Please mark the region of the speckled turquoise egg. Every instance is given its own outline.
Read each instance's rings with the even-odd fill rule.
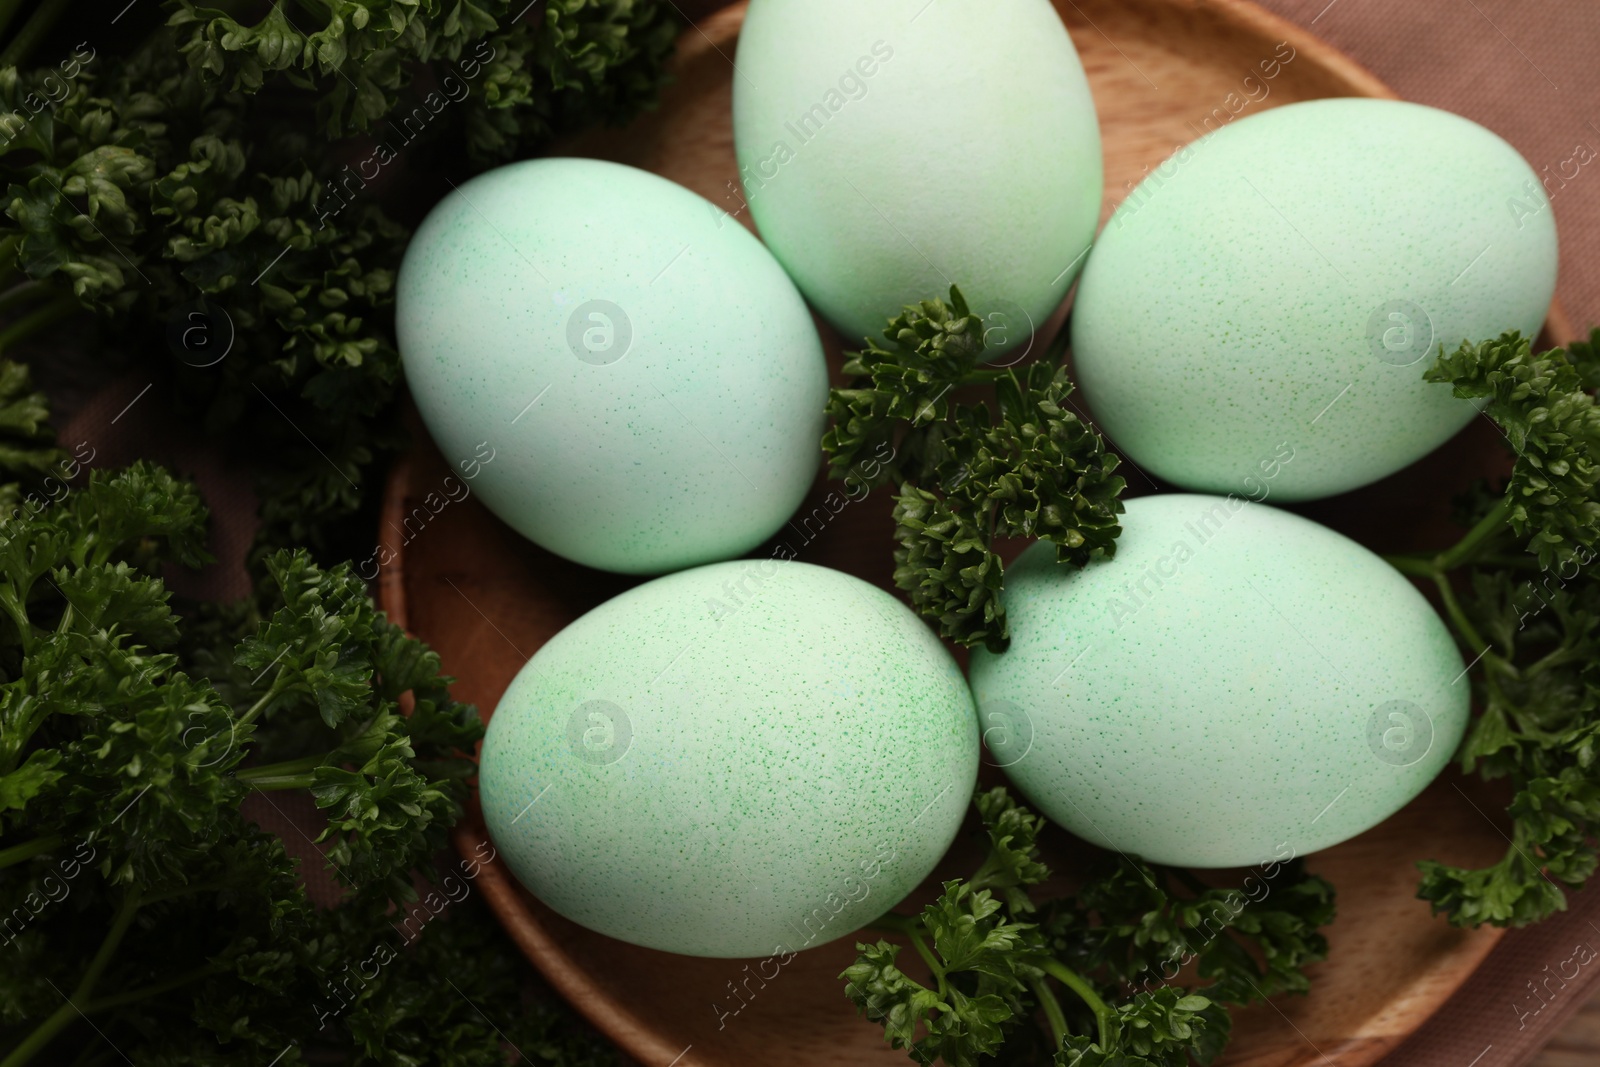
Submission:
[[[492,717],[481,753],[480,796],[493,843],[524,885],[551,908],[584,926],[632,943],[689,955],[726,957],[781,956],[843,937],[900,902],[931,870],[956,834],[975,785],[979,742],[974,707],[959,668],[924,623],[893,596],[844,573],[778,558],[704,566],[655,580],[622,594],[571,623],[538,651],[511,684]]]
[[[1057,307],[1082,266],[1099,216],[1103,177],[1098,121],[1081,62],[1049,0],[936,0],[752,0],[740,32],[733,95],[735,143],[744,195],[760,233],[811,302],[849,339],[877,338],[902,306],[945,294],[954,282],[983,319],[990,346],[1017,349]]]
[[[1080,571],[1054,562],[1054,546],[1036,543],[1006,572],[1005,596],[1014,640],[1002,655],[975,651],[970,676],[992,758],[1041,812],[1086,840],[1160,863],[1196,867],[1247,866],[1304,854],[1338,843],[1375,825],[1413,798],[1448,762],[1464,731],[1470,700],[1462,659],[1443,623],[1409,581],[1366,548],[1307,519],[1244,499],[1183,494],[1129,500],[1116,556]]]
[[[1551,303],[1557,266],[1556,230],[1534,172],[1513,148],[1488,130],[1454,114],[1414,104],[1374,99],[1329,99],[1287,105],[1227,124],[1168,159],[1118,207],[1090,256],[1074,303],[1073,340],[1078,378],[1105,431],[1138,466],[1187,489],[1253,494],[1261,465],[1286,443],[1296,455],[1272,488],[1281,501],[1323,497],[1370,483],[1411,463],[1443,443],[1475,415],[1474,404],[1421,377],[1439,350],[1517,330],[1536,335]]]
[[[449,463],[471,477],[470,488],[502,519],[534,542],[575,562],[623,573],[657,573],[741,555],[777,531],[802,499],[818,468],[827,380],[820,340],[801,296],[760,242],[697,194],[645,171],[601,161],[557,158],[516,163],[485,173],[452,192],[433,209],[412,239],[398,277],[397,335],[409,386],[428,429]]]

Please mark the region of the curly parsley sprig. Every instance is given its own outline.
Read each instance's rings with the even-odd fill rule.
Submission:
[[[485,81],[490,89],[468,105],[466,148],[482,163],[504,162],[558,128],[626,117],[658,90],[662,60],[670,52],[679,28],[671,9],[651,0],[552,0],[534,5],[522,0],[480,0],[470,5],[431,0],[350,0],[330,5],[271,5],[251,12],[257,19],[184,0],[170,0],[168,25],[176,31],[175,47],[198,77],[220,87],[254,94],[278,78],[287,86],[314,92],[317,124],[332,138],[372,129],[394,114],[425,65],[440,65],[427,80],[436,83],[479,42],[487,42],[484,54],[496,57]]]
[[[49,423],[49,411],[44,393],[33,390],[30,369],[25,365],[0,358],[0,476],[0,522],[7,520],[24,502],[24,494],[40,491],[51,474],[60,474],[67,455],[55,443],[55,434]]]
[[[948,303],[937,299],[906,307],[884,332],[887,346],[869,338],[863,350],[849,354],[844,370],[852,381],[831,393],[827,409],[832,424],[822,440],[833,477],[860,476],[859,462],[866,454],[893,456],[866,481],[896,486],[896,582],[921,612],[937,621],[941,634],[968,646],[981,644],[998,653],[1010,643],[1002,599],[1003,565],[993,546],[999,537],[1043,538],[1056,544],[1059,561],[1079,566],[1114,553],[1124,480],[1114,473],[1119,462],[1092,428],[1065,405],[1073,387],[1062,363],[1066,333],[1044,358],[1015,367],[985,367],[986,329],[954,285]],[[972,385],[992,389],[989,402],[963,403],[952,394]]]
[[[117,325],[117,342],[174,386],[183,408],[219,438],[247,441],[263,518],[253,564],[281,545],[309,546],[324,560],[359,542],[353,526],[375,467],[401,444],[394,407],[402,376],[391,323],[395,276],[409,233],[393,216],[416,211],[415,190],[457,184],[488,167],[527,155],[560,132],[627,118],[654,100],[679,24],[670,6],[651,0],[450,3],[343,0],[334,4],[204,5],[168,0],[164,26],[134,9],[111,37],[89,41],[49,32],[68,6],[65,0],[45,0],[11,33],[7,24],[19,5],[0,3],[0,310],[16,318],[0,335],[1,350],[85,308]],[[194,353],[167,341],[174,322],[183,336],[211,335],[215,345]],[[183,331],[202,307],[203,330]]]
[[[1511,474],[1497,493],[1480,484],[1463,498],[1460,510],[1468,531],[1458,544],[1438,554],[1390,557],[1395,567],[1432,585],[1469,661],[1477,714],[1457,754],[1463,771],[1511,782],[1511,842],[1500,862],[1477,871],[1430,861],[1419,863],[1423,874],[1419,895],[1457,926],[1522,926],[1566,908],[1566,888],[1580,888],[1597,868],[1596,836],[1600,829],[1600,605],[1600,416],[1593,393],[1600,380],[1600,329],[1587,341],[1538,353],[1517,333],[1443,352],[1425,374],[1426,380],[1451,386],[1456,396],[1483,402],[1485,414],[1500,428],[1514,457]]]
[[[111,1043],[141,1064],[430,1062],[475,1067],[503,1062],[505,1035],[548,1062],[591,1065],[611,1058],[587,1037],[564,1037],[555,1013],[523,1004],[523,973],[504,953],[483,955],[494,925],[477,904],[452,894],[452,912],[405,931],[395,925],[418,903],[412,874],[432,866],[461,810],[481,725],[473,709],[451,699],[437,655],[384,618],[349,565],[322,569],[302,551],[281,551],[266,559],[266,578],[253,601],[179,621],[158,570],[204,562],[206,512],[193,486],[143,462],[119,471],[95,471],[63,495],[12,511],[0,525],[0,990],[0,1066],[69,1061]],[[317,838],[343,892],[337,907],[315,907],[280,839],[259,829],[240,806],[252,794],[269,798],[286,790],[306,790],[327,821]],[[451,973],[460,991],[438,990],[439,973]],[[476,871],[454,873],[456,889]]]
[[[1319,929],[1333,920],[1333,889],[1294,860],[1271,865],[1261,897],[1206,886],[1188,873],[1113,856],[1074,895],[1036,903],[1028,892],[1051,875],[1038,858],[1036,839],[1045,822],[997,788],[973,798],[989,838],[990,854],[971,879],[946,881],[940,898],[914,916],[889,913],[872,925],[909,939],[932,984],[917,981],[898,966],[899,945],[857,943],[858,959],[840,975],[857,1010],[885,1027],[885,1039],[920,1063],[975,1067],[990,1056],[1017,1063],[1039,1052],[1061,1067],[1176,1067],[1213,1062],[1227,1043],[1230,1025],[1227,1008],[1284,992],[1306,992],[1305,967],[1326,957],[1327,944]],[[1198,979],[1185,986],[1173,980],[1191,964]]]

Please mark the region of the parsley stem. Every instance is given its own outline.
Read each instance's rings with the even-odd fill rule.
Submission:
[[[37,280],[28,280],[13,286],[0,293],[0,313],[8,312],[13,306],[25,302],[35,295],[50,291],[51,287],[47,283]]]
[[[999,852],[992,850],[984,862],[974,874],[967,880],[969,889],[974,893],[984,890],[991,890],[1016,884],[1015,879],[1008,876],[1003,856]]]
[[[87,970],[67,1001],[35,1029],[0,1062],[0,1067],[17,1067],[28,1062],[71,1022],[88,1011],[87,999],[125,936],[141,904],[138,893],[129,890],[122,898],[111,927]]]
[[[1480,566],[1491,566],[1506,569],[1539,571],[1543,569],[1537,559],[1532,556],[1523,556],[1483,555],[1473,561]]]
[[[891,911],[882,914],[864,927],[887,933],[903,936],[909,940],[929,968],[931,976],[935,979],[942,997],[948,997],[948,988],[944,970],[921,937],[921,922],[916,918]]]
[[[80,1002],[86,1000],[103,973],[127,932],[142,902],[137,892],[129,890],[124,895],[109,931],[83,977],[74,991],[72,999]]]
[[[38,42],[47,34],[69,5],[69,0],[44,0],[34,11],[0,54],[0,67],[22,66]]]
[[[64,1028],[79,1016],[76,1008],[70,1003],[64,1003],[41,1023],[0,1062],[0,1067],[18,1067],[27,1063]]]
[[[254,790],[261,792],[308,788],[314,784],[314,775],[310,773],[251,777],[246,783]]]
[[[296,759],[244,769],[237,772],[235,777],[240,780],[254,784],[261,780],[287,776],[301,775],[318,767],[326,758],[326,754],[317,754]]]
[[[21,0],[0,0],[0,33],[3,33],[13,20],[20,5]]]
[[[60,834],[49,834],[0,851],[0,869],[28,860],[37,855],[51,851],[59,847],[64,842]]]
[[[1435,557],[1434,566],[1441,571],[1449,571],[1467,562],[1483,542],[1504,528],[1511,511],[1511,501],[1509,497],[1503,499],[1473,527],[1456,545]]]
[[[0,353],[38,333],[81,308],[75,297],[70,294],[64,294],[41,306],[0,331]]]
[[[35,637],[32,624],[27,614],[24,597],[18,597],[9,586],[0,586],[0,606],[12,620],[17,629],[24,656],[30,652]]]
[[[1060,1050],[1069,1031],[1059,1002],[1046,982],[1041,979],[1037,979],[1030,983],[1049,1024],[1053,1040],[1053,1048]]]
[[[932,976],[936,980],[940,993],[941,999],[947,999],[949,992],[944,970],[926,944],[916,928],[912,927],[906,931],[908,937],[929,968]]]
[[[1586,654],[1582,649],[1563,644],[1555,648],[1530,665],[1520,669],[1522,678],[1532,678],[1546,670],[1567,663],[1584,659]]]
[[[206,964],[165,981],[103,998],[83,1007],[84,1013],[99,1012],[156,996],[215,974],[224,973],[227,968],[214,964]]]
[[[1467,616],[1456,595],[1448,571],[1471,553],[1457,553],[1469,539],[1479,543],[1489,534],[1470,534],[1455,548],[1430,560],[1422,557],[1401,555],[1382,557],[1402,573],[1416,578],[1432,580],[1438,590],[1447,615],[1460,640],[1477,654],[1483,652],[1485,663],[1503,669],[1510,667],[1499,654],[1483,651],[1488,646]],[[1480,521],[1474,532],[1486,526]],[[1445,564],[1451,558],[1458,562]]]
[[[1438,572],[1434,559],[1430,557],[1411,555],[1387,555],[1382,558],[1400,572],[1409,576],[1432,580]]]
[[[895,912],[890,911],[863,925],[862,929],[869,929],[884,933],[904,935],[908,933],[915,920]]]
[[[261,696],[237,721],[237,725],[246,725],[252,722],[271,702],[279,697],[288,687],[288,673],[286,668],[281,670],[266,693]]]
[[[1096,1018],[1099,1044],[1103,1052],[1110,1053],[1110,1022],[1111,1010],[1088,983],[1074,971],[1055,959],[1045,959],[1038,965],[1048,974],[1060,981],[1078,995],[1091,1010]]]
[[[1474,649],[1484,649],[1486,644],[1467,617],[1456,596],[1449,576],[1441,571],[1436,571],[1433,577],[1448,614],[1460,637]]]
[[[205,892],[215,891],[224,888],[228,883],[223,878],[208,882],[186,884],[169,891],[141,898],[141,908],[170,900]]]

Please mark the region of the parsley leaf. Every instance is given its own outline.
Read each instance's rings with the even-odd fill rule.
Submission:
[[[1184,872],[1110,855],[1074,895],[1035,902],[1028,892],[1051,875],[1038,858],[1037,837],[1045,822],[997,788],[973,798],[990,842],[990,853],[972,879],[945,881],[941,896],[913,917],[890,912],[872,926],[907,938],[929,977],[925,985],[900,967],[900,945],[857,943],[858,960],[842,973],[847,996],[867,1018],[884,1025],[886,1040],[921,1063],[974,1067],[988,1057],[1003,1056],[1021,1063],[1028,1050],[1044,1048],[1055,1064],[1172,1067],[1213,1061],[1225,1047],[1230,1025],[1226,1007],[1308,987],[1303,968],[1326,957],[1327,943],[1319,929],[1333,920],[1333,889],[1294,860],[1266,865],[1257,881],[1260,896],[1210,887]],[[1174,981],[1191,963],[1200,981],[1187,988]],[[1057,990],[1073,994],[1064,1004]]]
[[[481,727],[474,710],[451,699],[436,655],[383,618],[348,565],[322,569],[303,551],[279,551],[264,562],[267,578],[252,601],[211,615],[186,641],[158,570],[203,562],[206,513],[192,486],[145,462],[120,471],[97,470],[65,497],[21,512],[0,530],[0,954],[12,953],[0,967],[0,1058],[6,1063],[63,1062],[108,1040],[142,1064],[439,1063],[462,1067],[503,1063],[507,1037],[537,1062],[594,1064],[611,1055],[549,1008],[523,1004],[524,969],[506,954],[485,951],[497,934],[470,894],[478,860],[436,878],[448,891],[419,894],[414,872],[430,869],[461,809]],[[314,907],[281,840],[254,825],[240,808],[248,796],[306,790],[327,818],[319,841],[344,890],[336,908]],[[397,926],[397,910],[424,923]]]
[[[0,358],[0,473],[17,480],[0,489],[0,514],[9,515],[16,506],[23,488],[33,488],[46,475],[57,468],[65,457],[63,452],[54,446],[54,434],[49,424],[49,414],[44,394],[32,390],[30,373],[27,366]]]
[[[831,392],[827,410],[831,424],[822,441],[833,478],[857,477],[870,485],[896,485],[896,585],[909,594],[914,607],[937,622],[941,635],[968,646],[981,644],[997,653],[1009,645],[1009,634],[1002,600],[1003,564],[993,545],[999,537],[1037,537],[1057,544],[1057,560],[1077,566],[1114,554],[1124,481],[1114,473],[1119,462],[1097,433],[1066,405],[1073,386],[1062,363],[1066,330],[1047,356],[1019,367],[984,367],[985,329],[954,285],[948,303],[937,299],[906,307],[884,332],[887,347],[869,338],[863,350],[849,354],[844,369],[851,381]],[[993,400],[968,404],[955,399],[954,390],[988,386]]]
[[[1528,540],[1528,547],[1545,570],[1554,570],[1586,548],[1590,557],[1600,548],[1600,500],[1595,489],[1600,483],[1600,415],[1589,382],[1600,365],[1592,356],[1573,358],[1560,348],[1534,355],[1528,341],[1513,333],[1477,345],[1463,344],[1454,354],[1442,354],[1424,379],[1453,385],[1454,396],[1485,401],[1484,412],[1501,428],[1516,459],[1501,507],[1512,530]]]
[[[247,456],[262,504],[254,570],[279,546],[308,547],[323,561],[359,548],[363,488],[403,441],[395,408],[402,374],[391,322],[396,274],[410,231],[395,218],[414,213],[417,188],[448,188],[491,166],[526,156],[558,134],[599,122],[621,122],[655,100],[680,24],[670,6],[650,0],[443,3],[370,0],[334,5],[207,6],[172,0],[163,26],[133,10],[111,37],[55,52],[27,66],[65,0],[44,0],[14,35],[4,32],[16,6],[1,14],[0,115],[0,279],[6,308],[22,315],[0,342],[15,342],[82,308],[116,323],[128,349],[179,398],[183,413]],[[6,463],[7,428],[26,425],[25,409],[4,409],[5,371],[0,374],[0,464]]]
[[[1600,329],[1587,341],[1535,354],[1527,340],[1515,334],[1443,352],[1424,377],[1451,386],[1456,396],[1484,401],[1484,412],[1501,428],[1513,457],[1511,474],[1498,492],[1475,485],[1463,497],[1458,511],[1470,528],[1458,544],[1436,555],[1391,557],[1401,571],[1432,583],[1472,669],[1473,699],[1479,710],[1457,753],[1462,771],[1510,781],[1510,843],[1501,861],[1477,871],[1424,860],[1419,895],[1456,925],[1525,926],[1566,908],[1566,888],[1582,887],[1598,866],[1594,838],[1600,831],[1600,771],[1596,767],[1596,739],[1600,734],[1600,418],[1593,392],[1600,379]]]

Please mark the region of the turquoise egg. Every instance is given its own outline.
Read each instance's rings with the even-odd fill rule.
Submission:
[[[436,205],[413,237],[400,270],[396,310],[398,341],[410,390],[435,443],[489,508],[524,536],[574,562],[622,573],[658,573],[744,554],[774,533],[795,509],[818,471],[827,387],[826,365],[813,321],[798,292],[759,241],[700,196],[658,176],[610,162],[558,158],[515,163],[475,177]]]
[[[1253,495],[1261,464],[1287,443],[1296,459],[1274,483],[1275,499],[1289,501],[1325,497],[1381,479],[1435,449],[1472,419],[1476,407],[1421,377],[1439,350],[1517,330],[1535,336],[1552,302],[1557,264],[1556,228],[1536,176],[1519,154],[1491,131],[1459,116],[1415,104],[1365,98],[1298,102],[1236,121],[1187,146],[1159,167],[1117,208],[1091,254],[1076,296],[1072,335],[1077,377],[1106,434],[1140,467],[1186,489]]]
[[[752,0],[740,31],[733,91],[734,135],[743,192],[761,235],[811,302],[852,342],[879,336],[903,305],[946,294],[954,282],[984,320],[987,340],[996,349],[1031,346],[1033,333],[1060,303],[1085,260],[1099,215],[1103,180],[1099,127],[1089,87],[1073,44],[1049,0],[1015,0],[1001,5],[974,0]]]
[[[925,624],[897,599],[855,577],[780,557],[707,565],[651,581],[609,600],[565,628],[537,652],[510,685],[491,719],[481,753],[480,798],[492,841],[522,884],[557,912],[586,927],[632,943],[689,955],[723,957],[783,956],[845,936],[894,906],[928,874],[954,838],[975,786],[979,743],[974,707],[958,666]]]
[[[970,676],[992,758],[1040,811],[1085,840],[1159,863],[1206,868],[1255,865],[1323,849],[1364,831],[1399,809],[1427,785],[1450,760],[1468,721],[1470,683],[1451,635],[1422,595],[1396,570],[1357,543],[1304,518],[1244,499],[1181,494],[1130,499],[1116,557],[1078,570],[1054,562],[1054,546],[1037,542],[1007,569],[1005,595],[1014,640],[1006,653],[974,652]]]

